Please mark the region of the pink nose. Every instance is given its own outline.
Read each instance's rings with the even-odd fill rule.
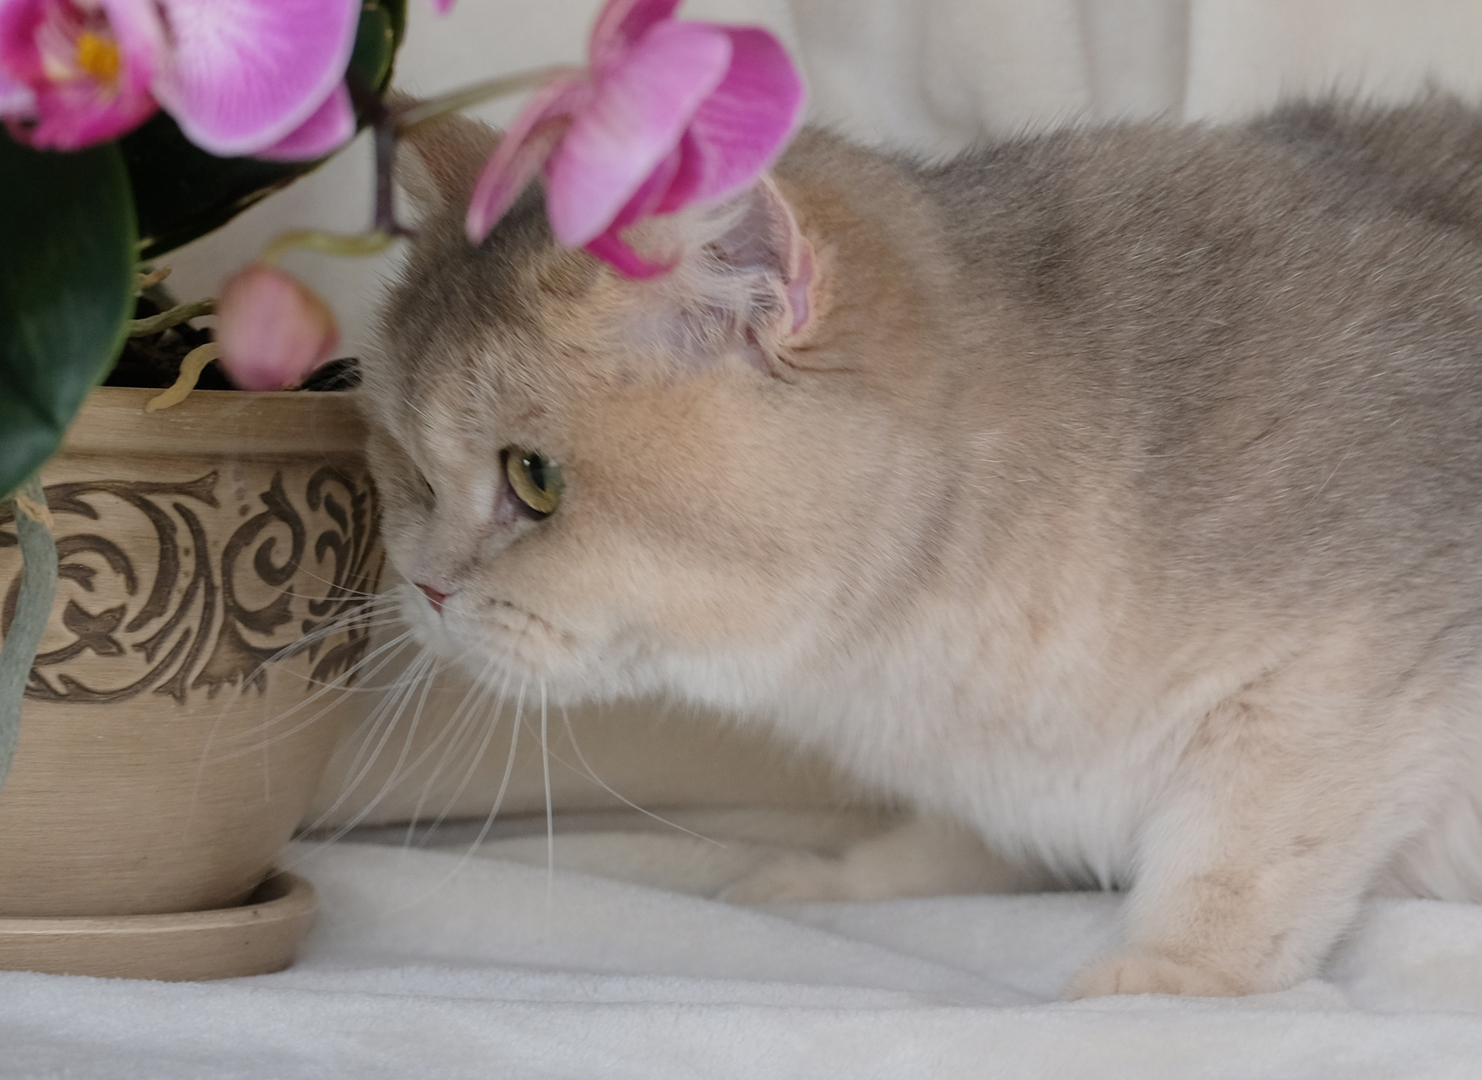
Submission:
[[[417,586],[427,598],[436,612],[440,614],[448,594],[440,591],[426,584],[418,583]]]

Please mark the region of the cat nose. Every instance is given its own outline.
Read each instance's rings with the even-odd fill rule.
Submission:
[[[417,587],[427,598],[436,612],[440,614],[448,594],[423,583],[417,583]]]

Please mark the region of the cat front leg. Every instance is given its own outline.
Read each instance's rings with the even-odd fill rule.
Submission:
[[[1010,864],[989,850],[974,833],[954,822],[923,814],[874,836],[856,842],[838,856],[796,851],[768,862],[722,891],[721,898],[733,903],[758,903],[774,901],[876,900],[900,897],[988,892],[1031,892],[1048,884],[1038,872]]]
[[[1141,835],[1137,876],[1124,910],[1124,947],[1087,965],[1070,983],[1065,998],[1147,993],[1229,996],[1280,990],[1314,974],[1339,935],[1350,926],[1373,879],[1419,817],[1416,779],[1426,775],[1405,747],[1417,753],[1426,739],[1382,740],[1356,723],[1273,711],[1269,702],[1244,700],[1217,708],[1186,752],[1164,801]]]

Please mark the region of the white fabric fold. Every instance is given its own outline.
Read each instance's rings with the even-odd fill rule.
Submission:
[[[1115,938],[1118,897],[1110,895],[960,896],[860,904],[793,904],[746,910],[693,894],[715,888],[721,861],[743,871],[767,844],[754,833],[716,848],[684,834],[602,828],[556,838],[554,871],[547,871],[543,836],[424,850],[366,843],[298,847],[288,859],[320,889],[322,913],[294,969],[274,975],[199,985],[0,973],[0,1077],[139,1078],[540,1078],[664,1080],[681,1077],[1040,1078],[1159,1080],[1250,1077],[1312,1078],[1472,1077],[1482,1061],[1482,908],[1418,901],[1376,901],[1324,975],[1284,993],[1227,1001],[1143,997],[1064,1004],[1053,1000],[1067,975]],[[613,867],[692,892],[597,875]],[[706,846],[722,852],[705,874],[686,869]],[[816,820],[800,820],[798,832],[817,835]],[[786,816],[771,814],[772,828],[785,831]]]

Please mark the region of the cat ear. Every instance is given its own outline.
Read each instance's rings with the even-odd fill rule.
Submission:
[[[418,210],[425,215],[452,209],[460,213],[466,206],[478,174],[500,140],[500,133],[486,124],[454,113],[414,130],[399,140],[394,176]]]
[[[677,251],[672,271],[641,285],[655,288],[674,305],[663,318],[670,330],[665,334],[692,366],[705,368],[727,356],[738,356],[765,373],[780,376],[797,364],[800,350],[818,316],[815,251],[777,182],[766,175],[740,193],[719,204],[639,223],[627,235],[659,261],[666,251]]]
[[[815,273],[814,249],[800,227],[796,216],[775,182],[766,175],[740,196],[729,228],[707,246],[711,254],[726,268],[757,279],[747,303],[750,310],[736,312],[739,322],[762,343],[783,344],[801,337],[814,317],[811,289]]]

